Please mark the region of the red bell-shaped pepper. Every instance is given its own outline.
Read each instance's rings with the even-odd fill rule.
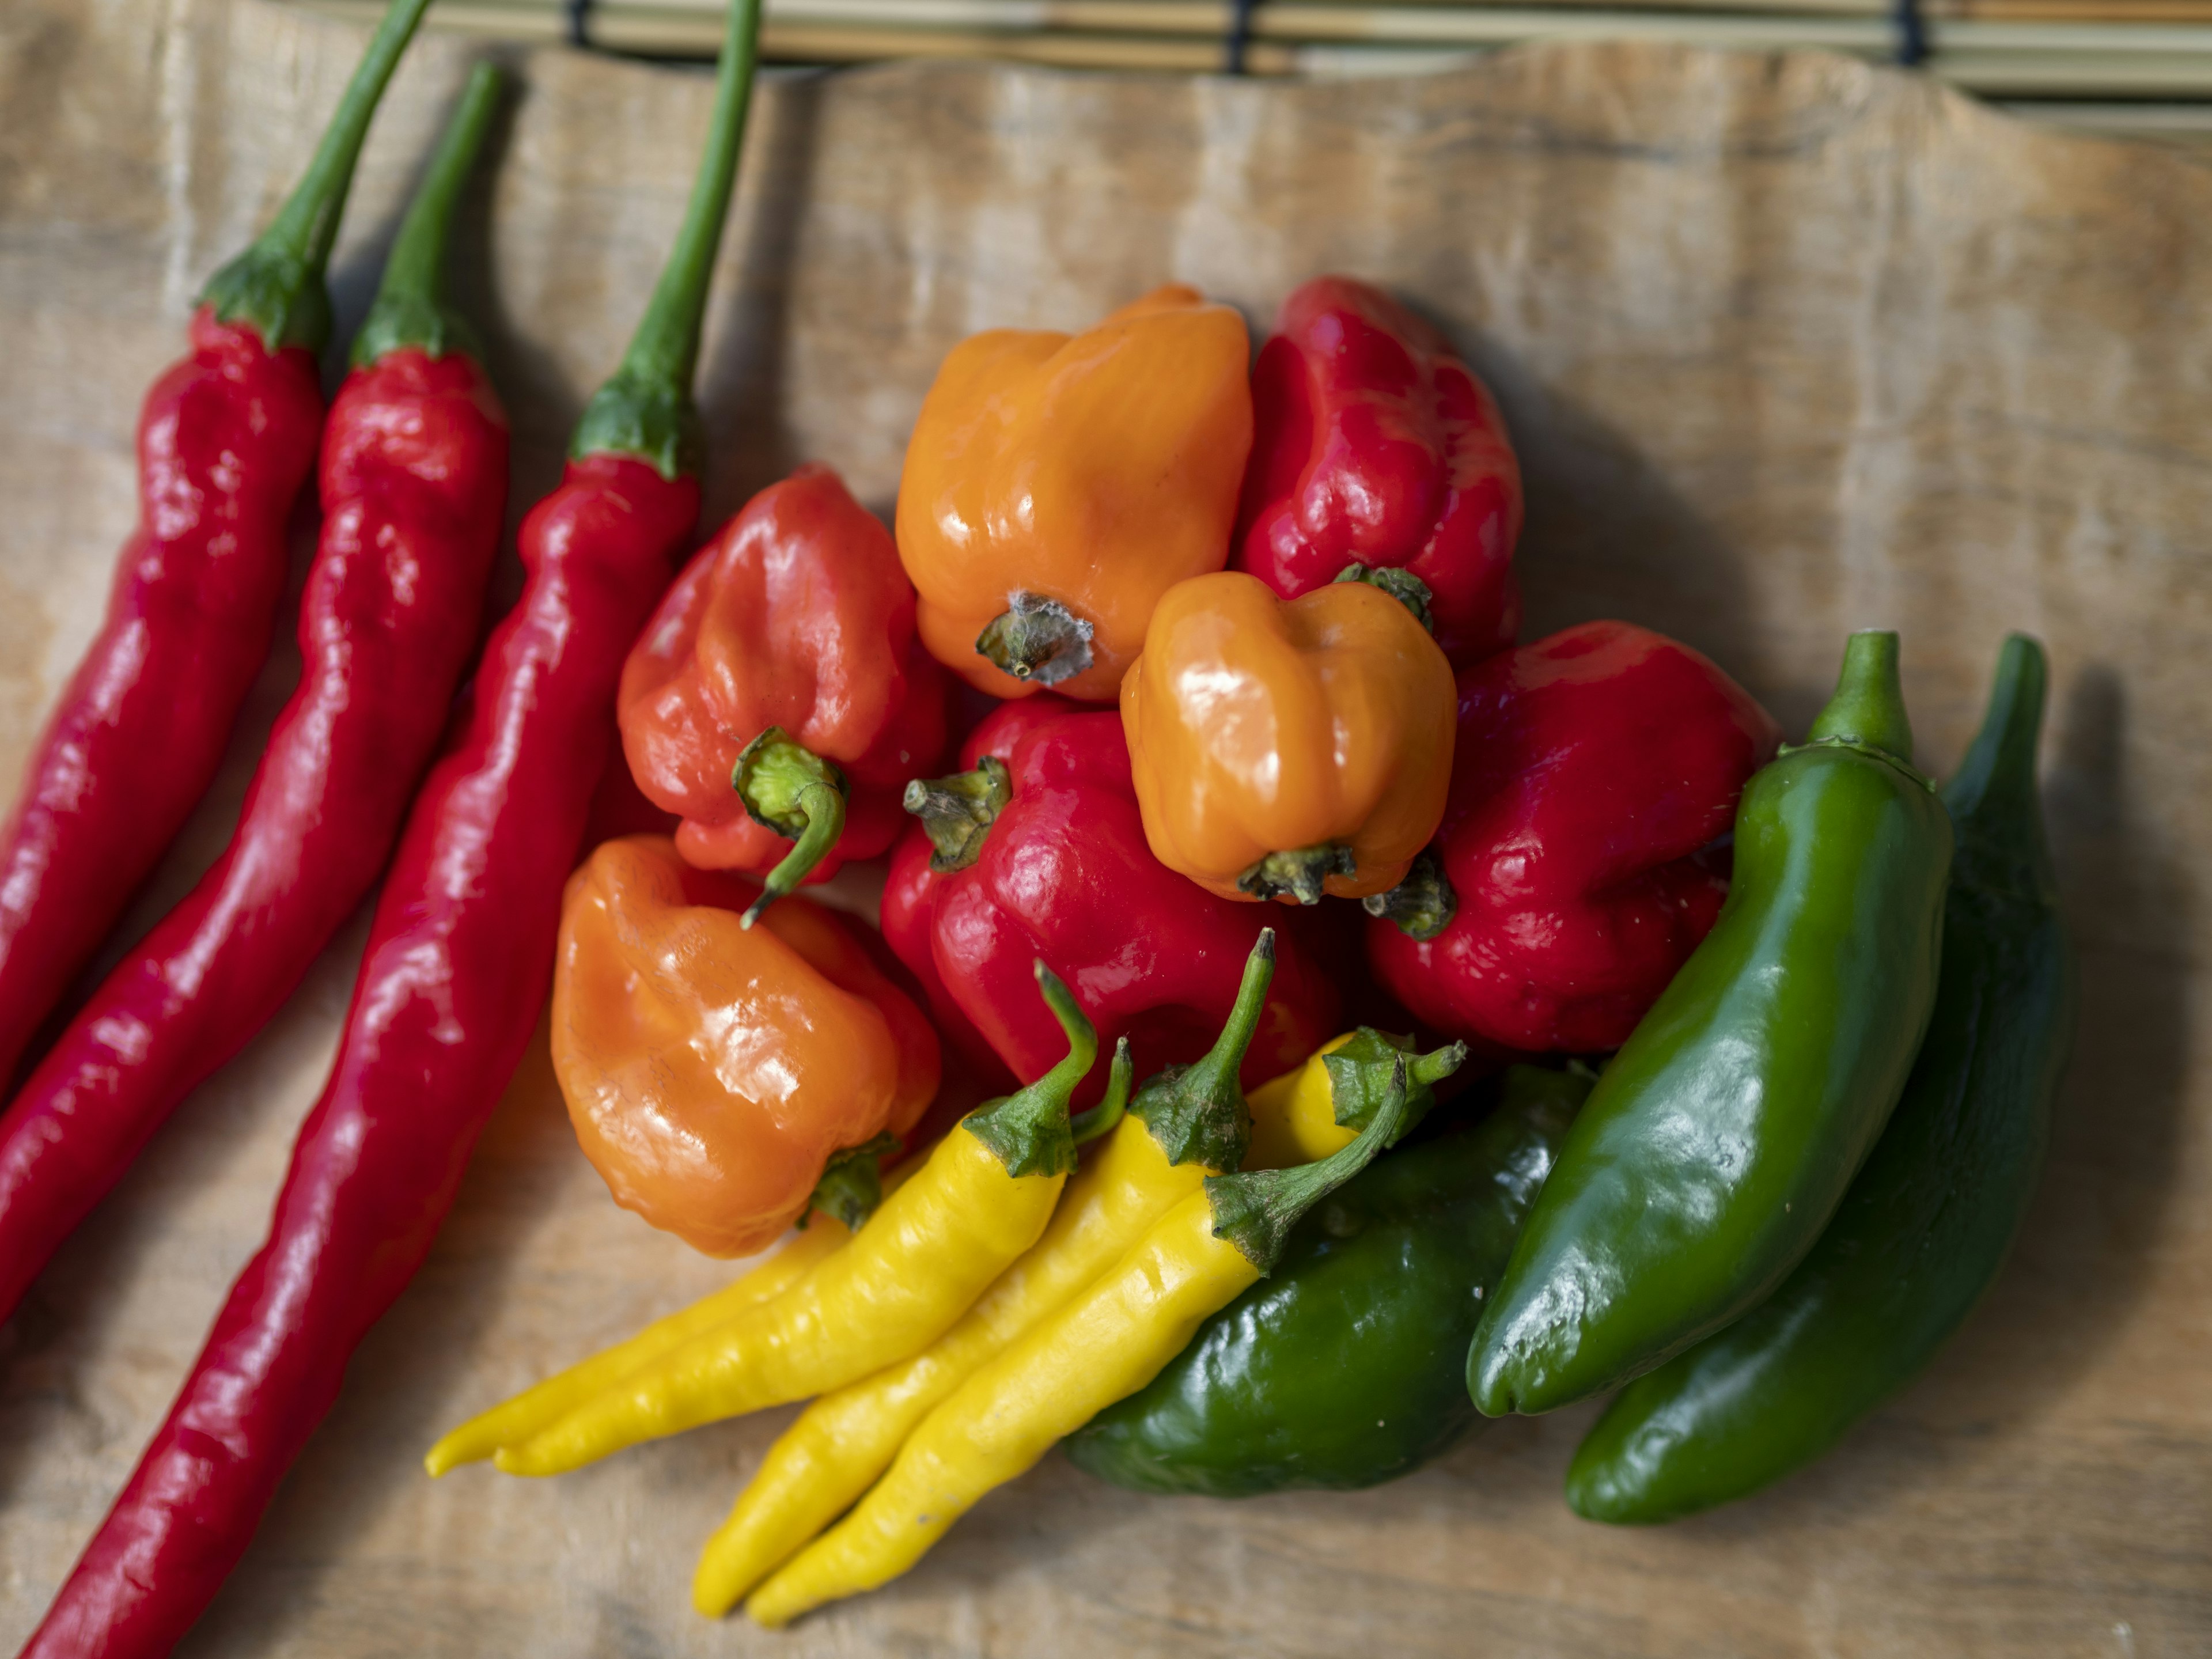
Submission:
[[[904,823],[900,801],[906,781],[937,765],[945,748],[948,679],[915,637],[916,599],[888,530],[857,502],[831,469],[811,464],[756,496],[693,558],[664,600],[625,664],[618,703],[624,750],[643,794],[680,818],[676,847],[694,867],[744,870],[769,878],[752,915],[804,879],[826,879],[843,861],[875,856],[889,848]]]
[[[1235,1000],[1248,954],[1263,925],[1278,928],[1277,962],[1268,1000],[1242,1068],[1248,1086],[1291,1071],[1336,1032],[1339,994],[1303,936],[1302,917],[1215,896],[1163,866],[1150,852],[1140,818],[1121,718],[1115,713],[1072,713],[1054,698],[1039,696],[1003,707],[980,724],[961,750],[963,774],[913,784],[907,800],[919,819],[896,850],[881,911],[884,939],[927,988],[942,1034],[973,1055],[994,1055],[1024,1081],[1041,1076],[1065,1054],[1066,1038],[1036,994],[1033,963],[1040,958],[1067,983],[1097,1030],[1102,1053],[1127,1035],[1140,1079],[1168,1064],[1194,1062],[1207,1051]],[[1103,1083],[1103,1066],[1087,1086],[1093,1097]]]
[[[1728,860],[1719,841],[1729,831],[1744,782],[1776,752],[1780,731],[1758,703],[1711,661],[1686,646],[1629,624],[1603,620],[1579,625],[1465,670],[1458,676],[1459,724],[1450,793],[1437,841],[1401,887],[1367,900],[1369,958],[1381,982],[1425,1024],[1447,1033],[1528,1051],[1593,1052],[1619,1046],[1713,924],[1727,892]]]
[[[1300,286],[1286,300],[1254,369],[1255,442],[1245,479],[1233,566],[1258,577],[1287,599],[1342,578],[1354,565],[1414,606],[1456,668],[1511,646],[1521,620],[1521,599],[1510,564],[1525,511],[1519,466],[1495,400],[1437,331],[1376,289],[1347,277],[1322,276]]]

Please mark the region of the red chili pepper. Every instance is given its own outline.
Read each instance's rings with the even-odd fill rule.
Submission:
[[[518,1064],[545,1001],[561,897],[613,732],[611,708],[623,655],[663,591],[699,507],[690,392],[708,271],[722,226],[751,78],[758,0],[731,6],[711,138],[677,247],[622,368],[585,412],[562,484],[528,515],[519,541],[527,578],[521,599],[493,634],[476,681],[471,724],[418,796],[385,884],[331,1079],[301,1131],[264,1246],[238,1279],[179,1399],[27,1650],[27,1659],[148,1659],[167,1653],[205,1607],[246,1547],[280,1480],[335,1397],[352,1349],[413,1276],[451,1204],[473,1143]]]
[[[827,466],[808,465],[756,496],[688,564],[629,655],[618,699],[623,746],[647,798],[682,817],[676,848],[695,868],[745,870],[768,878],[744,925],[803,880],[827,879],[844,861],[874,857],[890,848],[905,823],[900,803],[906,782],[939,763],[945,750],[948,677],[915,637],[915,596],[890,535]]]
[[[1619,1047],[1712,925],[1728,890],[1728,861],[1716,842],[1729,832],[1745,781],[1775,753],[1780,732],[1759,703],[1708,659],[1687,647],[1627,623],[1594,621],[1493,658],[1459,674],[1459,726],[1450,793],[1438,839],[1401,887],[1367,900],[1369,957],[1380,980],[1425,1026],[1523,1051],[1592,1052]]]
[[[479,67],[403,228],[354,354],[357,367],[334,399],[321,450],[322,535],[301,600],[299,636],[305,666],[298,689],[278,717],[229,848],[197,886],[107,977],[34,1072],[0,1125],[0,1319],[185,1094],[231,1057],[272,1016],[379,874],[417,781],[445,729],[453,690],[476,647],[484,590],[504,521],[508,446],[506,417],[458,322],[438,306],[437,280],[451,209],[496,106],[498,74]]]
[[[1438,331],[1378,289],[1347,277],[1323,276],[1307,283],[1288,296],[1254,368],[1255,443],[1247,471],[1233,566],[1258,577],[1288,599],[1340,579],[1355,564],[1423,615],[1453,665],[1460,667],[1511,645],[1520,623],[1521,600],[1511,563],[1524,513],[1518,463],[1496,402]]]
[[[379,97],[428,0],[395,0],[360,64],[305,175],[270,228],[211,280],[191,324],[191,353],[155,382],[141,409],[137,440],[141,522],[119,558],[103,625],[50,717],[0,840],[0,1086],[11,1078],[38,1028],[94,952],[214,779],[238,710],[265,659],[289,568],[288,521],[313,465],[323,409],[315,359],[330,330],[324,273],[357,155]]]
[[[911,786],[908,808],[920,818],[896,849],[882,908],[884,937],[921,981],[949,1040],[994,1054],[1024,1081],[1040,1077],[1065,1054],[1065,1037],[1036,995],[1032,963],[1040,958],[1065,981],[1097,1029],[1102,1049],[1127,1035],[1140,1079],[1170,1063],[1191,1064],[1206,1053],[1227,1018],[1257,932],[1271,921],[1279,932],[1271,994],[1242,1068],[1251,1085],[1294,1068],[1336,1031],[1338,991],[1304,941],[1303,919],[1212,895],[1159,864],[1146,842],[1119,714],[1071,713],[1041,696],[1007,705],[977,726],[960,752],[969,772]]]

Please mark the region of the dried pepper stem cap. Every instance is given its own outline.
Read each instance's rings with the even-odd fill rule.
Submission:
[[[579,460],[600,453],[636,456],[670,479],[696,472],[701,447],[698,416],[691,396],[708,288],[733,185],[753,78],[762,0],[729,0],[709,137],[674,249],[617,374],[594,395],[572,437],[570,456]]]
[[[1457,896],[1433,850],[1418,854],[1400,884],[1384,892],[1368,896],[1360,902],[1369,915],[1391,921],[1406,934],[1419,942],[1431,942],[1446,930],[1457,912]]]
[[[1032,965],[1040,991],[1066,1036],[1070,1048],[1065,1059],[1041,1078],[1015,1093],[975,1109],[960,1125],[992,1151],[1010,1176],[1057,1176],[1072,1169],[1077,1158],[1070,1115],[1071,1096],[1092,1068],[1097,1051],[1097,1032],[1062,981],[1039,958]]]
[[[1208,1053],[1193,1066],[1170,1066],[1145,1083],[1128,1110],[1144,1123],[1171,1165],[1195,1163],[1213,1170],[1236,1170],[1243,1164],[1250,1139],[1251,1115],[1239,1079],[1242,1064],[1264,1007],[1276,960],[1274,929],[1264,927],[1248,957],[1236,1000],[1224,1028]]]
[[[1096,625],[1050,597],[1018,589],[1008,595],[1008,609],[988,623],[975,643],[977,653],[1017,680],[1049,687],[1087,672],[1093,665]]]
[[[453,212],[497,107],[503,79],[494,64],[477,64],[422,184],[412,200],[388,256],[375,300],[353,343],[349,361],[356,368],[368,367],[394,351],[415,347],[434,360],[453,352],[479,358],[481,350],[467,323],[444,304],[443,273]]]
[[[248,248],[215,273],[200,296],[222,322],[244,322],[256,330],[271,355],[292,346],[318,352],[330,336],[331,308],[324,276],[359,154],[378,102],[430,0],[392,0],[303,176],[271,224]]]
[[[1371,1120],[1351,1144],[1318,1162],[1286,1168],[1209,1176],[1204,1187],[1214,1218],[1213,1236],[1232,1244],[1265,1276],[1277,1263],[1297,1221],[1316,1203],[1354,1176],[1404,1132],[1407,1126],[1408,1075],[1404,1056],[1395,1062],[1383,1098]]]
[[[904,811],[919,817],[934,848],[929,866],[939,874],[951,873],[974,865],[991,828],[1011,799],[1011,774],[1004,761],[988,755],[972,770],[939,779],[909,781],[902,799]]]
[[[762,895],[742,914],[741,926],[749,930],[775,900],[795,890],[836,844],[845,828],[848,783],[839,769],[791,738],[782,727],[771,726],[762,732],[740,753],[733,766],[732,781],[750,817],[762,826],[795,842],[793,849],[764,879]]]

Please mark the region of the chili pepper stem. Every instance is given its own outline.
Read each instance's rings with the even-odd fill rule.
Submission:
[[[1246,962],[1239,990],[1224,1028],[1207,1054],[1190,1066],[1170,1066],[1146,1083],[1129,1109],[1144,1123],[1172,1166],[1195,1161],[1212,1170],[1233,1171],[1243,1164],[1251,1134],[1251,1115],[1238,1079],[1243,1059],[1264,1009],[1276,959],[1274,929],[1263,928]]]
[[[860,1145],[831,1153],[808,1205],[795,1225],[803,1231],[816,1211],[842,1223],[850,1231],[857,1232],[882,1202],[883,1188],[879,1158],[899,1149],[899,1137],[885,1132]]]
[[[1240,873],[1237,882],[1238,890],[1263,901],[1289,896],[1302,905],[1316,905],[1325,895],[1325,880],[1330,874],[1351,878],[1357,874],[1357,860],[1351,848],[1342,842],[1328,842],[1309,847],[1268,854]]]
[[[593,397],[572,437],[570,457],[580,460],[599,453],[631,454],[650,464],[667,479],[696,472],[700,444],[697,413],[690,392],[701,339],[704,304],[736,173],[753,79],[762,0],[732,0],[727,8],[710,134],[674,247],[618,371]]]
[[[1390,1144],[1418,1125],[1434,1104],[1433,1085],[1457,1071],[1468,1054],[1468,1045],[1461,1041],[1425,1054],[1412,1054],[1412,1039],[1393,1038],[1370,1027],[1360,1027],[1350,1040],[1320,1058],[1330,1081],[1333,1119],[1340,1127],[1364,1130],[1387,1097],[1397,1066],[1406,1066],[1407,1097],[1404,1124]]]
[[[331,332],[331,308],[324,276],[346,196],[368,128],[386,86],[430,0],[392,0],[347,88],[306,172],[272,222],[248,248],[216,272],[201,294],[220,322],[244,321],[258,333],[271,356],[291,345],[319,352]]]
[[[374,301],[353,343],[349,362],[356,368],[367,368],[394,351],[412,346],[434,360],[453,351],[477,357],[481,352],[467,322],[443,304],[443,272],[453,211],[497,108],[503,78],[495,65],[481,62],[474,69],[421,185],[410,204],[390,251]]]
[[[1361,904],[1370,915],[1391,921],[1407,936],[1420,943],[1433,940],[1449,927],[1457,912],[1457,896],[1444,872],[1440,860],[1431,852],[1425,851],[1415,857],[1406,876],[1395,888],[1364,897]]]
[[[1125,1036],[1117,1038],[1115,1051],[1110,1064],[1107,1091],[1098,1104],[1071,1118],[1071,1135],[1074,1145],[1080,1146],[1102,1137],[1116,1127],[1126,1112],[1133,1079],[1133,1066],[1128,1038]]]
[[[838,842],[845,827],[847,782],[839,769],[790,738],[781,726],[767,727],[741,751],[733,767],[732,782],[750,816],[762,826],[794,841],[793,848],[764,879],[762,895],[741,916],[741,925],[749,930],[773,902],[795,890]]]
[[[1015,1093],[975,1110],[959,1126],[990,1149],[1010,1176],[1058,1176],[1074,1167],[1075,1152],[1069,1113],[1070,1096],[1090,1072],[1097,1057],[1097,1033],[1064,983],[1038,958],[1033,969],[1041,992],[1066,1033],[1069,1045],[1068,1054],[1042,1078]]]
[[[993,824],[1011,799],[1011,775],[1006,763],[994,756],[986,756],[973,770],[933,780],[909,781],[902,796],[902,809],[919,818],[933,847],[929,867],[939,874],[950,874],[974,865]]]
[[[1853,634],[1848,641],[1835,692],[1810,729],[1806,746],[1826,743],[1860,748],[1911,769],[1912,738],[1899,677],[1899,639],[1893,631],[1866,630]]]
[[[1085,672],[1093,665],[1094,623],[1079,617],[1061,603],[1045,595],[1018,590],[1008,595],[1008,609],[987,625],[976,640],[975,651],[1016,680],[1048,687]]]
[[[1210,1176],[1204,1184],[1214,1219],[1213,1236],[1234,1245],[1265,1277],[1279,1259],[1293,1227],[1313,1206],[1364,1169],[1403,1131],[1407,1114],[1408,1070],[1402,1055],[1394,1064],[1388,1091],[1379,1109],[1354,1141],[1327,1158],[1311,1164],[1281,1169]]]
[[[1432,609],[1432,592],[1427,583],[1410,571],[1395,567],[1372,567],[1355,562],[1339,573],[1334,582],[1361,582],[1400,600],[1433,636],[1435,629]]]

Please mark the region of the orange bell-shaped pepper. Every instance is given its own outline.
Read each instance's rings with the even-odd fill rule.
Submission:
[[[969,337],[948,354],[925,401],[906,453],[895,526],[899,552],[920,598],[918,628],[929,652],[980,690],[1005,699],[1046,687],[1079,699],[1109,702],[1141,648],[1152,607],[1173,584],[1225,565],[1253,426],[1247,330],[1240,314],[1182,286],[1167,286],[1121,309],[1081,335],[997,329]]]
[[[686,866],[666,836],[637,836],[603,843],[570,879],[563,903],[551,1012],[551,1059],[580,1144],[620,1204],[712,1256],[735,1256],[760,1249],[800,1217],[823,1183],[825,1206],[854,1225],[859,1217],[830,1195],[869,1188],[874,1156],[912,1127],[937,1091],[940,1051],[929,1024],[837,918],[805,898],[785,898],[748,931],[739,917],[760,890],[752,880]]]
[[[1446,658],[1413,611],[1392,593],[1358,580],[1342,580],[1285,602],[1252,575],[1228,571],[1189,580],[1168,591],[1153,613],[1141,656],[1123,682],[1120,702],[1146,840],[1161,862],[1222,896],[1317,902],[1324,893],[1355,898],[1393,888],[1438,828],[1447,796],[1455,730],[1455,682]]]

